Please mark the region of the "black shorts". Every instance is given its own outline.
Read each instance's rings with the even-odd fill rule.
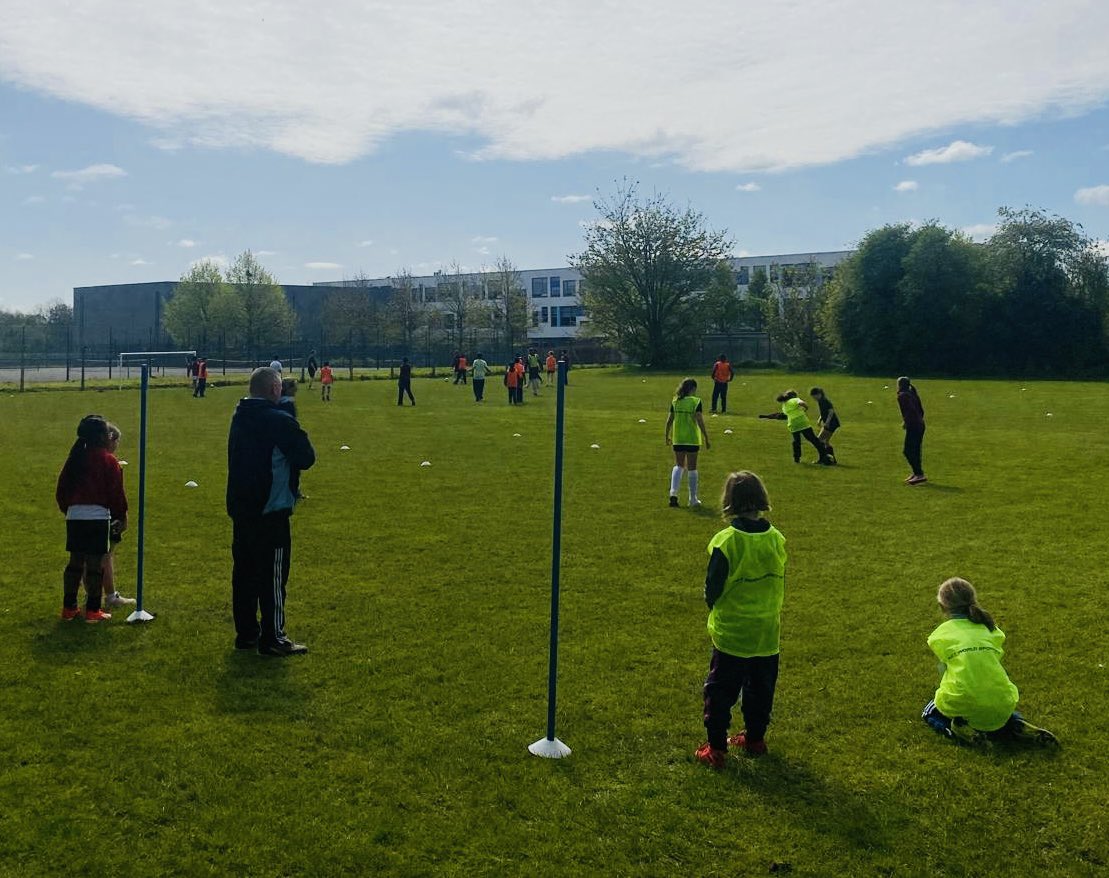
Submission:
[[[700,449],[700,445],[672,445],[674,452],[689,453],[698,453]]]
[[[94,555],[105,555],[109,553],[110,521],[105,520],[66,520],[66,552]]]

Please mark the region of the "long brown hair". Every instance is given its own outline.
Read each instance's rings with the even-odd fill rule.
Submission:
[[[692,394],[697,389],[697,383],[695,379],[691,378],[686,378],[679,385],[675,393],[675,399],[681,399]]]
[[[961,578],[953,577],[944,581],[940,586],[937,593],[937,600],[943,609],[949,614],[955,613],[964,614],[973,622],[984,625],[992,632],[996,627],[993,617],[978,604],[976,591],[972,584]]]
[[[726,517],[749,517],[749,513],[756,513],[768,511],[770,507],[767,491],[761,480],[755,473],[748,471],[737,471],[729,474],[724,485],[721,501],[722,514]]]
[[[62,471],[62,477],[67,485],[72,485],[84,475],[87,451],[94,448],[107,448],[109,443],[110,425],[101,415],[91,414],[82,418],[77,427],[77,438],[70,450]]]
[[[780,394],[776,397],[776,402],[783,403],[790,399],[798,398],[798,393],[794,390],[790,389]]]

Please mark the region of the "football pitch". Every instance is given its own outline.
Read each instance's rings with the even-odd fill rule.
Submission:
[[[230,609],[230,523],[224,511],[227,425],[242,387],[212,388],[202,401],[181,387],[151,390],[147,490],[146,605],[158,618],[146,627],[59,621],[65,528],[52,493],[80,416],[95,411],[120,425],[132,522],[116,557],[119,591],[134,596],[139,407],[137,391],[0,393],[0,495],[6,516],[0,620],[0,875],[233,876],[428,875],[1099,875],[1109,868],[1109,628],[1106,624],[1109,520],[1109,386],[1092,383],[919,380],[926,415],[925,486],[907,487],[893,379],[757,372],[736,375],[726,417],[709,417],[710,379],[698,375],[712,447],[700,456],[702,510],[666,507],[672,456],[663,443],[664,418],[680,374],[573,370],[567,391],[558,734],[574,751],[562,761],[533,758],[525,748],[545,732],[549,610],[554,388],[516,409],[494,375],[480,407],[466,388],[438,379],[414,380],[417,407],[398,408],[392,381],[337,382],[331,404],[303,389],[297,404],[318,456],[295,516],[286,630],[312,653],[283,660],[234,651]],[[703,738],[701,691],[710,651],[701,589],[724,476],[735,468],[761,474],[788,551],[780,672],[767,758],[735,757],[717,774],[691,758]],[[1060,737],[1060,750],[954,746],[919,721],[939,676],[924,639],[939,622],[935,587],[954,574],[968,578],[1007,636],[1005,666],[1021,692],[1019,710]],[[819,383],[840,412],[836,468],[793,463],[785,424],[755,419],[788,387],[806,396]]]

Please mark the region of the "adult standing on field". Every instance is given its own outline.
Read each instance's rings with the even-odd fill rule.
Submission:
[[[897,400],[903,420],[904,437],[903,453],[912,470],[905,483],[909,485],[918,485],[927,481],[922,466],[922,444],[925,431],[924,409],[917,391],[907,376],[898,378]]]
[[[195,377],[194,398],[204,398],[205,394],[208,377],[208,369],[206,359],[201,358],[195,361],[194,366]]]
[[[484,401],[484,392],[486,377],[489,368],[489,364],[483,357],[482,353],[478,351],[471,366],[473,382],[472,383],[475,402],[480,403]]]
[[[285,633],[285,597],[290,568],[291,535],[290,520],[296,497],[290,481],[293,472],[310,468],[315,463],[315,453],[307,435],[293,416],[277,408],[282,392],[281,378],[275,370],[261,366],[251,374],[248,397],[241,399],[232,418],[228,442],[228,472],[226,507],[233,524],[232,604],[236,632],[235,649],[256,649],[262,655],[283,656],[307,653],[307,646],[293,642]]]
[[[711,374],[714,384],[711,405],[711,412],[716,413],[718,400],[720,404],[720,413],[726,413],[728,384],[734,377],[734,371],[725,354],[721,353],[714,364]]]
[[[306,366],[309,380],[308,385],[308,389],[311,389],[313,381],[318,370],[318,362],[316,357],[316,353],[313,349],[309,354]]]

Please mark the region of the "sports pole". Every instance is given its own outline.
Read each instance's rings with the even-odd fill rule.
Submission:
[[[154,620],[153,615],[143,609],[144,559],[145,491],[147,459],[147,420],[149,375],[150,367],[148,361],[141,364],[140,393],[139,477],[138,498],[136,609],[125,620],[130,623]]]
[[[549,662],[547,730],[546,736],[527,747],[533,755],[549,758],[561,758],[571,754],[571,749],[555,736],[559,605],[561,535],[564,416],[566,375],[567,365],[565,359],[558,362],[558,375],[556,407],[554,479],[553,527],[551,578],[551,612]]]

